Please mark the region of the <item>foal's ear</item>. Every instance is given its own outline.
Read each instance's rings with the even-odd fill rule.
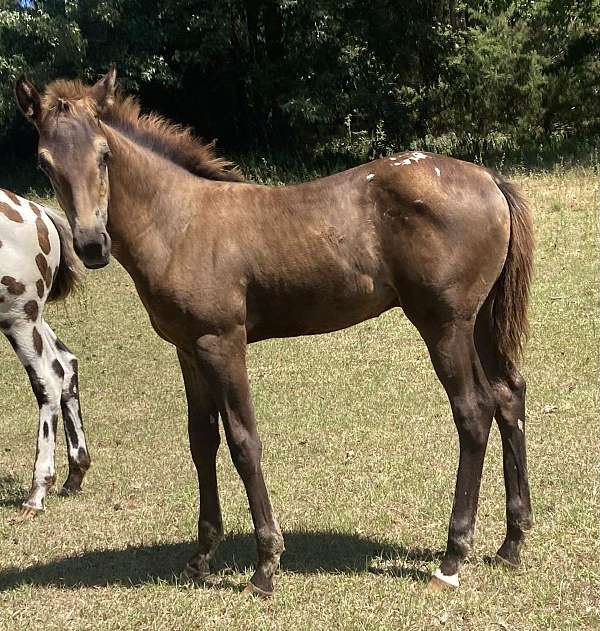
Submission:
[[[102,112],[113,103],[116,84],[116,67],[113,63],[108,72],[92,87],[92,95],[98,106],[100,112]]]
[[[42,107],[41,98],[34,85],[23,77],[18,79],[15,88],[16,98],[20,109],[26,118],[33,124],[38,126],[41,121],[42,113]]]

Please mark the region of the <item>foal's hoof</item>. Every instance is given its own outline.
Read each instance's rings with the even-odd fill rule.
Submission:
[[[25,505],[23,505],[18,513],[12,520],[13,523],[21,523],[26,521],[30,521],[36,518],[40,514],[45,510]]]
[[[266,591],[258,587],[251,582],[249,582],[242,592],[242,596],[246,597],[255,596],[265,599],[271,598],[273,594],[273,590],[269,591]]]
[[[427,586],[426,590],[431,593],[435,592],[456,590],[459,586],[458,575],[450,576],[447,577],[438,571],[434,574],[433,574]]]
[[[519,569],[521,561],[518,557],[512,560],[506,558],[497,553],[494,559],[494,565],[511,569],[515,570]]]
[[[71,488],[66,485],[64,485],[57,494],[61,497],[67,497],[76,495],[81,493],[82,491],[81,487],[75,488]]]
[[[180,576],[181,582],[202,582],[210,576],[211,572],[208,563],[203,560],[198,562],[193,560],[186,564],[186,565]]]

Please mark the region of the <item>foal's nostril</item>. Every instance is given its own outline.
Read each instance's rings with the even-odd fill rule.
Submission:
[[[104,243],[100,242],[92,242],[85,245],[82,253],[85,259],[92,261],[100,261],[104,259]]]

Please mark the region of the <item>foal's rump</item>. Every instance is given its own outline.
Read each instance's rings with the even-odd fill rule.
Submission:
[[[439,309],[447,309],[449,317],[453,314],[468,318],[475,314],[500,276],[507,256],[511,225],[509,206],[492,173],[482,167],[444,156],[418,152],[400,154],[396,158],[380,160],[364,167],[374,204],[378,208],[381,224],[380,234],[383,251],[393,273],[404,310],[419,309],[422,302],[429,309],[434,301]]]

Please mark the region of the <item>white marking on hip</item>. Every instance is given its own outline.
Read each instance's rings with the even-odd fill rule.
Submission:
[[[426,155],[420,152],[414,152],[406,158],[400,161],[394,162],[394,166],[398,166],[402,165],[404,166],[409,165],[420,160],[426,159],[427,157]]]
[[[435,171],[438,177],[442,176],[441,175],[441,172],[439,168],[437,167],[435,167]]]
[[[375,174],[371,173],[367,175],[366,178],[367,181],[371,181],[375,176]]]
[[[522,419],[519,418],[517,421],[517,425],[519,430],[522,432],[524,432],[524,424],[522,420]]]
[[[439,568],[434,572],[433,576],[453,587],[459,588],[459,582],[458,573],[448,576],[443,574]]]

